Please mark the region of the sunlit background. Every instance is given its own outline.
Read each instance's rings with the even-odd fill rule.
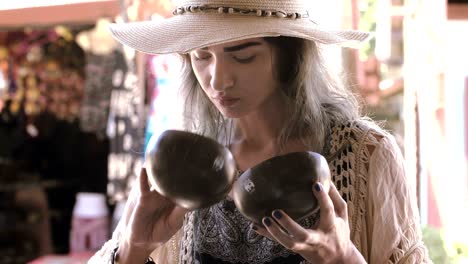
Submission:
[[[157,19],[170,16],[173,6],[169,1],[145,0],[21,0],[23,1],[0,1],[0,200],[0,263],[24,263],[44,255],[59,254],[64,258],[74,249],[69,246],[75,194],[82,192],[100,193],[105,196],[110,210],[109,229],[114,227],[131,186],[141,166],[145,146],[150,136],[157,135],[166,129],[181,126],[176,90],[179,62],[174,56],[152,56],[138,53],[115,42],[107,30],[108,23]],[[326,55],[331,66],[344,72],[350,85],[363,99],[365,113],[377,120],[384,121],[384,127],[393,133],[405,156],[408,177],[416,187],[424,238],[434,263],[468,263],[468,172],[467,167],[468,145],[468,1],[422,0],[310,0],[315,6],[311,14],[313,20],[330,27],[372,31],[375,37],[358,50],[327,48]],[[73,258],[87,258],[90,254],[76,255]],[[43,258],[34,263],[49,263]]]

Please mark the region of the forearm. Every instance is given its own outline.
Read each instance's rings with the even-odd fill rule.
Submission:
[[[145,263],[145,262],[152,252],[148,250],[148,249],[140,247],[134,246],[124,241],[120,243],[115,256],[116,260],[115,263],[121,264],[134,263]]]
[[[330,258],[326,259],[320,263],[335,264],[367,264],[366,260],[365,259],[359,251],[353,244],[352,246],[348,251],[343,253],[343,255],[339,256],[334,257],[336,258]],[[315,262],[317,261],[309,260],[305,263],[310,264],[317,263]]]
[[[347,255],[349,255],[343,259],[340,263],[353,264],[365,264],[367,263],[363,256],[362,255],[354,245],[352,245],[352,247]]]

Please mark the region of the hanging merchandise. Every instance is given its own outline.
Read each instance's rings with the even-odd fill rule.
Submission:
[[[25,144],[31,138],[44,139],[54,127],[47,125],[43,125],[39,120],[44,120],[44,116],[52,115],[56,120],[63,120],[71,124],[76,121],[82,98],[83,86],[83,73],[84,58],[82,50],[74,43],[73,35],[67,34],[60,34],[54,29],[48,30],[31,30],[4,32],[1,36],[0,60],[1,84],[0,99],[3,116],[10,116],[15,126],[6,133],[4,128],[0,140],[8,142],[1,152],[2,156],[10,158],[38,159],[30,156],[34,147],[31,143]]]
[[[107,55],[111,54],[114,50],[118,50],[120,48],[120,44],[116,41],[114,39],[110,34],[109,27],[112,21],[107,18],[101,18],[96,21],[95,27],[90,30],[79,32],[76,37],[76,41],[80,46],[84,50],[88,53],[91,53],[97,55]]]
[[[66,120],[73,123],[79,119],[79,111],[83,99],[84,87],[84,78],[82,72],[82,68],[78,70],[73,68],[63,67],[64,62],[52,59],[47,62],[40,73],[41,75],[41,84],[40,89],[45,95],[46,109],[60,120]],[[84,52],[75,47],[76,51],[72,54],[82,54]],[[44,99],[40,102],[43,103]]]
[[[112,81],[115,86],[111,93],[110,109],[107,127],[107,135],[110,140],[110,150],[108,166],[108,186],[107,190],[111,202],[116,202],[121,201],[127,198],[131,185],[139,174],[142,164],[143,155],[141,150],[144,144],[144,135],[146,115],[143,107],[144,101],[144,94],[138,85],[138,80],[134,58],[130,57],[126,57],[127,67],[127,71],[115,71],[112,75]]]
[[[94,141],[98,144],[106,140],[108,149],[106,173],[108,177],[107,182],[107,190],[111,202],[121,200],[126,197],[129,179],[135,177],[135,169],[141,166],[141,140],[136,139],[143,139],[144,121],[144,115],[142,111],[142,100],[143,96],[139,91],[135,66],[132,58],[127,58],[123,51],[123,47],[114,40],[108,31],[109,19],[99,19],[93,29],[79,33],[77,37],[77,42],[86,52],[86,77],[84,98],[81,110],[80,128],[88,134],[87,138]],[[96,135],[97,139],[90,138],[89,134]]]
[[[96,133],[99,138],[105,138],[109,111],[111,94],[112,90],[117,89],[121,89],[123,85],[123,77],[127,71],[127,67],[124,56],[120,49],[120,46],[113,39],[108,30],[105,30],[110,22],[108,19],[99,19],[94,28],[88,31],[83,31],[77,35],[77,41],[82,48],[86,51],[86,73],[85,92],[81,114],[80,126],[83,131],[91,133]]]
[[[59,119],[73,122],[78,117],[77,113],[80,105],[83,89],[83,81],[82,70],[84,63],[83,52],[75,43],[72,36],[60,35],[54,30],[30,30],[32,31],[12,32],[8,34],[6,42],[8,49],[8,55],[6,75],[8,82],[7,97],[12,100],[12,112],[18,112],[20,107],[24,107],[27,116],[33,119],[44,111],[49,111]]]
[[[8,71],[8,64],[7,60],[8,52],[7,48],[5,47],[0,46],[0,99],[4,97],[7,91],[8,85],[7,73]],[[2,109],[2,100],[0,100],[0,112]]]
[[[0,45],[0,134],[9,122],[11,118],[10,109],[11,99],[7,98],[8,94],[8,87],[9,83],[8,76],[8,51],[6,47]],[[0,140],[5,137],[0,136]],[[2,146],[5,144],[1,144]]]
[[[124,84],[123,77],[127,71],[127,66],[123,55],[121,51],[115,50],[106,55],[98,55],[91,53],[86,53],[86,76],[84,98],[82,104],[80,125],[82,130],[86,132],[95,133],[100,137],[105,137],[108,118],[111,94],[114,89],[121,89]]]

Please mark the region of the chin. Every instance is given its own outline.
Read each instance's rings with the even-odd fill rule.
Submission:
[[[224,118],[230,118],[232,119],[237,118],[241,118],[239,117],[243,116],[238,113],[230,111],[229,112],[223,111],[221,111],[221,115],[222,114]]]
[[[245,112],[237,111],[233,109],[218,109],[221,114],[222,114],[224,118],[240,118],[246,115],[246,113]]]

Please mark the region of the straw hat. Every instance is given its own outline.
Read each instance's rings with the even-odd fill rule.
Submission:
[[[334,44],[349,47],[355,47],[359,43],[365,41],[369,36],[368,32],[345,30],[333,30],[322,27],[311,15],[310,2],[319,2],[315,0],[179,0],[176,4],[173,17],[159,21],[146,21],[121,24],[111,24],[110,29],[114,37],[123,44],[142,52],[151,54],[186,53],[194,49],[232,41],[258,37],[277,36],[286,36],[303,38],[326,44]]]

